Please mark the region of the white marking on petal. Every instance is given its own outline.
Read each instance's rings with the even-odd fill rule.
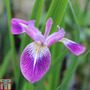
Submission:
[[[68,44],[72,43],[76,43],[66,38],[63,38],[59,41],[63,42],[68,45]]]
[[[37,52],[36,55],[34,59],[34,68],[36,63],[37,58],[37,54],[38,56]]]
[[[42,58],[43,54],[45,56],[47,56],[47,51],[46,53],[47,47],[46,46],[42,46],[40,45],[36,42],[32,43],[32,45],[28,48],[30,49],[28,49],[30,53],[30,58],[32,56],[34,59],[34,63],[33,67],[34,65],[33,69],[35,67],[37,60],[40,60],[37,58]]]
[[[64,43],[64,44],[70,51],[76,55],[80,55],[81,54],[85,51],[85,47],[74,42],[66,38],[62,38],[60,41]]]
[[[28,26],[22,23],[18,23],[22,26],[28,28]]]

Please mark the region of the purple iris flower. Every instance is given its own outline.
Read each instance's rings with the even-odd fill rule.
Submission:
[[[49,18],[46,23],[45,33],[43,36],[42,33],[38,30],[39,29],[35,27],[35,20],[26,21],[19,19],[13,18],[11,22],[11,30],[12,34],[20,34],[25,32],[35,41],[33,42],[26,46],[26,47],[23,51],[20,59],[20,63],[21,71],[24,76],[28,81],[32,82],[32,83],[37,81],[41,79],[45,74],[48,70],[50,66],[51,60],[51,54],[49,49],[48,48],[53,44],[58,41],[64,43],[64,44],[70,51],[76,55],[79,55],[85,51],[85,47],[82,46],[66,38],[64,38],[65,32],[63,28],[59,29],[61,28],[57,25],[58,29],[58,32],[54,32],[53,34],[49,35],[49,33],[51,29],[53,22],[52,18]]]

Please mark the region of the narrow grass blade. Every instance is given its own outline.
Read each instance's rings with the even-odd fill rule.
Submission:
[[[45,29],[45,24],[48,18],[51,17],[52,17],[53,21],[53,25],[51,31],[51,33],[57,30],[58,30],[57,25],[59,25],[62,19],[65,9],[65,8],[67,4],[68,0],[63,0],[65,1],[61,0],[53,0],[49,9],[47,15],[46,19],[41,30],[42,30],[43,34]]]
[[[31,86],[33,86],[32,83],[28,82],[25,82],[22,88],[22,90],[32,90],[33,87]]]
[[[0,78],[2,79],[6,71],[8,66],[9,66],[11,54],[11,49],[10,52],[9,50],[7,54],[3,60],[3,62],[0,69]]]
[[[74,21],[75,21],[76,26],[75,33],[75,42],[79,43],[80,41],[80,36],[79,25],[74,11],[71,3],[70,0],[68,0],[70,8],[72,12]]]
[[[87,86],[89,77],[90,74],[89,74],[84,77],[84,81],[82,86],[83,86],[81,90],[87,90]],[[89,67],[89,69],[90,69],[90,68]]]
[[[62,83],[64,84],[60,87],[60,90],[67,90],[70,83],[70,82],[74,74],[74,75],[77,68],[77,65],[79,65],[80,62],[80,60],[78,59],[78,56],[76,56],[72,54],[68,68],[67,68],[65,76],[64,75],[63,82]],[[69,1],[69,4],[74,18],[73,18],[76,24],[76,29],[75,29],[75,37],[74,38],[76,42],[78,42],[79,43],[80,40],[80,31],[79,31],[79,27],[75,13],[73,9],[70,0],[68,0]],[[74,73],[70,74],[71,71]],[[71,75],[68,77],[68,75]],[[66,82],[64,82],[65,80]],[[59,87],[58,90],[59,90]],[[64,82],[64,83],[63,82]]]
[[[33,10],[30,17],[30,20],[36,20],[35,25],[37,28],[39,24],[39,23],[42,10],[44,2],[44,0],[36,0]]]
[[[53,0],[45,0],[45,11],[48,11],[49,8],[52,1]]]
[[[66,76],[63,80],[62,84],[58,86],[60,87],[57,88],[57,90],[67,90],[67,89],[66,85],[70,82],[69,78],[70,80],[71,78],[75,72],[77,67],[80,63],[80,62],[84,60],[84,59],[88,54],[89,52],[90,54],[90,50],[79,60],[78,61],[74,66],[70,67],[74,69],[70,71],[67,75],[68,76],[64,75]],[[67,81],[69,80],[69,82]]]
[[[83,82],[82,89],[80,90],[86,90],[87,88],[87,86],[89,81],[90,71],[90,53],[89,51],[87,58],[88,56],[87,60],[88,58],[88,65],[87,63],[88,68],[88,72],[85,76]]]
[[[84,15],[88,12],[88,8],[90,0],[86,0],[86,3],[84,11]]]
[[[12,58],[13,62],[14,76],[16,83],[17,85],[18,72],[17,66],[16,63],[16,55],[15,48],[14,37],[12,33],[11,35],[11,11],[10,4],[10,0],[5,0],[6,7],[7,13],[8,22],[9,34],[10,41],[11,49]]]

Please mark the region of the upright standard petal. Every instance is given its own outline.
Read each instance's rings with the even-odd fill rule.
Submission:
[[[66,38],[62,38],[64,39],[59,40],[64,43],[64,44],[70,51],[76,55],[80,55],[81,54],[85,51],[85,47],[82,46]]]
[[[25,78],[31,82],[35,82],[41,79],[48,70],[50,66],[51,60],[51,55],[49,50],[46,46],[42,46],[36,43],[36,42],[32,42],[34,43],[29,44],[24,50],[22,54],[20,59],[20,63],[21,71]]]
[[[20,34],[25,32],[25,30],[28,26],[28,22],[20,19],[13,18],[11,21],[11,30],[12,34]]]
[[[46,39],[47,44],[48,48],[50,46],[64,37],[65,33],[64,29],[62,27],[61,31],[59,26],[56,26],[59,28],[58,32],[56,32],[52,34]]]
[[[52,18],[49,18],[46,23],[45,34],[44,33],[45,40],[47,38],[51,29],[53,22]]]
[[[45,38],[44,37],[38,29],[38,28],[35,27],[35,20],[30,20],[28,24],[28,29],[25,29],[25,31],[34,41],[38,41],[45,42]]]
[[[42,34],[40,35],[41,34],[36,34],[34,39],[36,40],[34,41],[40,41],[44,43],[45,41],[45,39],[43,35]]]

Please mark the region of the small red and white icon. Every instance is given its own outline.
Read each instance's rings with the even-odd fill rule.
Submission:
[[[11,90],[11,79],[0,79],[0,90]]]

